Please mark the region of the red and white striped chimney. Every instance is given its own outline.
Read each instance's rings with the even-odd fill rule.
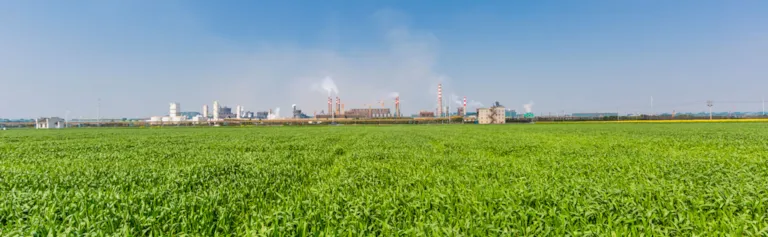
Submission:
[[[438,84],[438,94],[437,101],[438,105],[437,112],[436,116],[438,117],[442,117],[442,88],[441,84]]]
[[[463,112],[464,114],[461,115],[466,115],[467,111],[467,100],[466,96],[464,96],[463,101]]]
[[[337,95],[336,100],[336,115],[339,115],[340,113],[340,99]]]
[[[400,105],[399,96],[397,96],[395,100],[395,116],[399,118],[400,116]]]

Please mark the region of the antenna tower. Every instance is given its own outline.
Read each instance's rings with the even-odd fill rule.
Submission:
[[[712,120],[712,111],[713,101],[709,100],[707,101],[707,105],[709,108],[709,119]]]

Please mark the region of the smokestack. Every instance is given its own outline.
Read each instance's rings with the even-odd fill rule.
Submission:
[[[208,118],[208,105],[203,105],[203,117]]]
[[[330,115],[333,113],[332,102],[332,97],[329,96],[328,99],[328,107],[327,114]]]
[[[466,96],[464,96],[463,103],[463,112],[462,116],[465,116],[466,114],[467,104],[467,100]]]
[[[345,107],[343,103],[341,105],[341,115],[344,115],[345,111],[344,107]]]
[[[442,117],[442,88],[441,84],[438,84],[438,91],[437,104],[438,102],[437,111],[437,115],[438,117]]]
[[[338,115],[340,114],[340,99],[337,95],[336,100],[336,110],[335,114]]]
[[[399,96],[397,96],[395,100],[395,117],[398,118],[400,117],[400,105]]]

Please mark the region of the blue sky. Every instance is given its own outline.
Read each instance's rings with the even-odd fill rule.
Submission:
[[[331,76],[347,109],[386,99],[394,92],[400,93],[404,113],[435,109],[437,83],[443,83],[447,103],[453,101],[451,96],[466,97],[477,106],[499,101],[505,106],[523,111],[522,105],[533,101],[535,113],[613,112],[630,113],[651,113],[651,96],[654,101],[653,112],[682,111],[706,111],[705,100],[715,100],[715,110],[761,111],[761,98],[768,95],[768,1],[323,1],[28,1],[0,1],[0,118],[50,116],[95,117],[100,97],[102,117],[142,117],[167,114],[169,102],[180,102],[184,111],[200,111],[203,104],[217,100],[227,106],[244,105],[246,110],[259,111],[281,107],[285,112],[294,103],[309,113],[326,109],[327,93],[316,88],[323,78]]]

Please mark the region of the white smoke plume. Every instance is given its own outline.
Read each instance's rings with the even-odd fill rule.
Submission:
[[[477,101],[471,100],[472,101],[468,101],[468,106],[475,107],[482,107],[485,105],[482,103]]]
[[[274,110],[274,113],[269,114],[267,118],[269,120],[279,119],[280,117],[280,109],[279,107]]]
[[[389,98],[395,98],[400,96],[399,92],[392,92],[389,94]]]
[[[451,95],[451,99],[456,105],[461,107],[462,105],[463,107],[463,102],[462,98],[461,98],[455,94],[452,93]]]
[[[526,113],[530,113],[532,111],[532,107],[534,104],[533,100],[532,102],[531,100],[528,104],[524,104],[523,106]]]
[[[328,96],[330,96],[333,94],[339,95],[339,91],[335,83],[331,77],[330,76],[326,76],[322,81],[321,83],[312,85],[312,89],[316,91],[322,91],[327,92]]]

